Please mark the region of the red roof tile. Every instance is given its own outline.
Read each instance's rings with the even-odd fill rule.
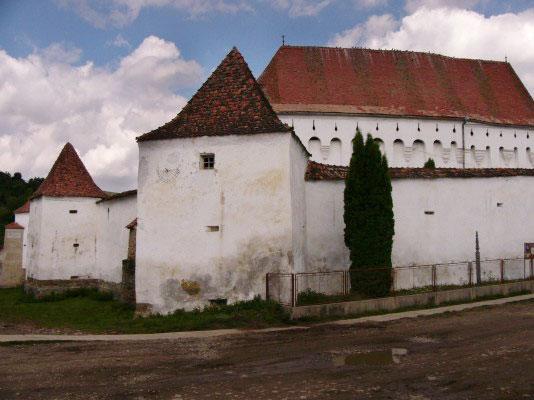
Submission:
[[[509,63],[502,62],[455,58],[429,53],[380,50],[281,46],[258,80],[276,112],[325,112],[430,117],[467,118],[483,122],[529,126],[534,126],[534,101]]]
[[[239,51],[234,47],[208,79],[182,110],[174,119],[162,126],[137,138],[138,141],[205,136],[253,134],[275,132],[288,132],[292,129],[281,122],[263,93]]]
[[[129,224],[124,227],[128,229],[132,229],[136,227],[137,227],[137,218],[134,219],[134,220],[129,223]]]
[[[5,226],[5,229],[24,229],[24,227],[16,222],[13,222]]]
[[[105,198],[106,196],[102,191],[95,183],[71,144],[67,143],[64,147],[53,166],[47,177],[30,199],[42,196],[63,197],[82,197]]]
[[[458,168],[437,168],[433,169],[423,168],[390,168],[389,171],[391,179],[426,179],[449,178],[479,178],[502,177],[525,176],[534,176],[534,169],[504,168],[468,168],[464,169]],[[344,180],[348,171],[348,167],[344,166],[330,165],[309,161],[307,167],[305,174],[305,179],[309,181],[324,180]]]
[[[99,203],[117,199],[123,198],[135,195],[137,195],[137,189],[132,189],[134,190],[130,190],[118,193],[113,194],[101,200],[97,201],[97,203]]]
[[[30,211],[30,203],[28,200],[25,204],[15,210],[14,213],[15,214],[29,213]]]

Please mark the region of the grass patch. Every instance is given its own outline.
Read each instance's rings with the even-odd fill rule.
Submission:
[[[0,347],[26,346],[29,345],[47,344],[62,343],[69,343],[74,341],[66,340],[29,340],[27,341],[12,341],[0,342]]]
[[[311,305],[342,302],[363,300],[369,298],[362,295],[358,293],[351,293],[347,295],[328,295],[307,289],[307,290],[299,293],[297,297],[297,306],[307,305]]]
[[[258,328],[289,323],[289,318],[282,306],[273,301],[264,301],[259,298],[230,305],[213,305],[203,309],[187,312],[180,309],[169,315],[155,315],[144,318],[134,318],[134,309],[113,300],[111,295],[100,293],[93,289],[73,290],[38,300],[26,294],[22,287],[7,289],[0,289],[0,320],[8,322],[21,323],[29,322],[40,326],[52,328],[67,328],[92,333],[149,333],[243,327]]]

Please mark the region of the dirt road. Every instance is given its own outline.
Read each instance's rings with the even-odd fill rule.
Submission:
[[[349,326],[317,326],[307,330],[301,330],[204,338],[141,342],[110,342],[27,344],[0,348],[0,399],[304,399],[505,399],[534,398],[534,301],[423,318]]]

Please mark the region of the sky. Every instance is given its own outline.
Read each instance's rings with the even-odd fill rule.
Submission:
[[[21,172],[24,178],[46,176],[66,141],[73,144],[96,182],[103,190],[118,191],[136,188],[138,155],[136,137],[165,123],[174,117],[234,46],[240,50],[255,76],[259,76],[281,44],[283,34],[287,45],[358,47],[427,51],[451,56],[509,61],[533,96],[534,92],[534,0],[0,0],[0,171]]]

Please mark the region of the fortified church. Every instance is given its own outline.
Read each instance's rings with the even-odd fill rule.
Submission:
[[[138,307],[149,312],[169,312],[178,308],[191,309],[222,298],[230,302],[265,295],[265,273],[341,270],[349,267],[348,252],[344,244],[343,201],[344,179],[352,152],[351,143],[357,128],[373,136],[389,159],[393,190],[395,231],[392,259],[394,266],[473,260],[475,231],[479,233],[483,259],[521,256],[523,242],[534,242],[534,226],[529,222],[534,211],[534,101],[509,63],[466,59],[416,52],[281,46],[257,81],[235,47],[177,116],[164,125],[139,137],[138,189],[108,196],[96,185],[71,144],[66,144],[45,181],[24,207],[16,211],[16,221],[6,227],[6,243],[1,258],[0,284],[7,285],[25,282],[28,287],[74,287],[85,283],[113,289],[124,284],[123,259],[135,260],[135,296]],[[434,159],[437,169],[421,168],[428,158]]]

